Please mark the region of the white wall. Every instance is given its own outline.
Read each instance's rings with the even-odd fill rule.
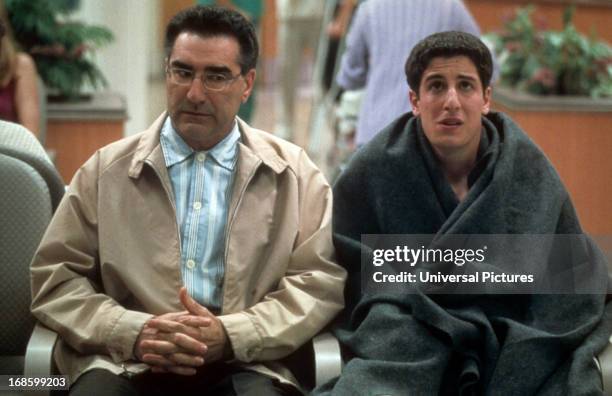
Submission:
[[[159,57],[159,51],[154,47],[158,41],[159,0],[81,0],[79,11],[74,14],[74,18],[86,23],[102,25],[111,30],[115,37],[115,42],[97,51],[95,57],[96,63],[109,82],[109,90],[121,93],[126,98],[128,115],[124,134],[129,135],[139,132],[147,127],[152,121],[147,111],[149,96],[148,78],[152,70],[153,59]]]

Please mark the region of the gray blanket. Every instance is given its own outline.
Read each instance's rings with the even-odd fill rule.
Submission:
[[[355,395],[488,394],[517,395],[542,394],[600,394],[601,380],[592,358],[603,348],[612,330],[612,309],[606,303],[607,267],[596,246],[587,246],[591,253],[592,294],[427,295],[419,292],[363,293],[360,286],[362,234],[578,234],[582,232],[571,201],[556,172],[542,153],[508,116],[493,112],[483,120],[483,133],[476,166],[469,177],[470,190],[464,201],[459,202],[443,175],[416,118],[410,113],[399,118],[357,153],[334,187],[334,240],[339,260],[349,273],[346,295],[347,306],[334,331],[343,345],[347,361],[341,376],[315,391],[317,395]]]

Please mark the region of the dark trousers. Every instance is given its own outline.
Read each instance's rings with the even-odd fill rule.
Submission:
[[[195,376],[184,376],[172,374],[156,374],[148,372],[136,375],[130,378],[120,375],[116,375],[104,369],[95,369],[85,373],[72,385],[69,392],[69,396],[154,396],[177,395],[234,396],[284,396],[300,394],[297,390],[284,388],[278,382],[266,376],[250,371],[238,370],[225,364],[213,364],[201,369]]]

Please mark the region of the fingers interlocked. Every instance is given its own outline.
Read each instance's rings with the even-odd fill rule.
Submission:
[[[180,313],[169,318],[165,315],[153,318],[147,322],[139,338],[136,355],[142,361],[152,366],[153,372],[171,372],[183,375],[192,375],[196,373],[196,368],[206,363],[204,357],[208,350],[207,346],[199,340],[201,327],[209,326],[211,321],[207,318],[194,318],[186,313]],[[180,320],[189,324],[176,321]],[[192,323],[198,326],[191,325]]]

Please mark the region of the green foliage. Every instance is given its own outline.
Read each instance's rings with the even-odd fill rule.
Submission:
[[[561,32],[540,30],[535,27],[531,17],[534,7],[529,6],[517,10],[515,17],[507,22],[503,33],[486,35],[486,39],[494,43],[496,53],[501,65],[500,76],[502,84],[535,94],[578,95],[597,97],[605,97],[612,96],[612,47],[603,41],[598,41],[594,35],[587,37],[577,32],[572,22],[574,7],[570,5],[563,14],[564,28]]]
[[[46,85],[53,91],[57,91],[60,96],[70,99],[77,98],[85,83],[96,89],[107,84],[106,80],[99,69],[91,59],[91,52],[113,41],[112,33],[104,27],[87,25],[69,19],[69,15],[76,7],[79,1],[71,0],[5,0],[5,5],[8,13],[15,38],[22,49],[27,52],[34,58],[38,71]]]

